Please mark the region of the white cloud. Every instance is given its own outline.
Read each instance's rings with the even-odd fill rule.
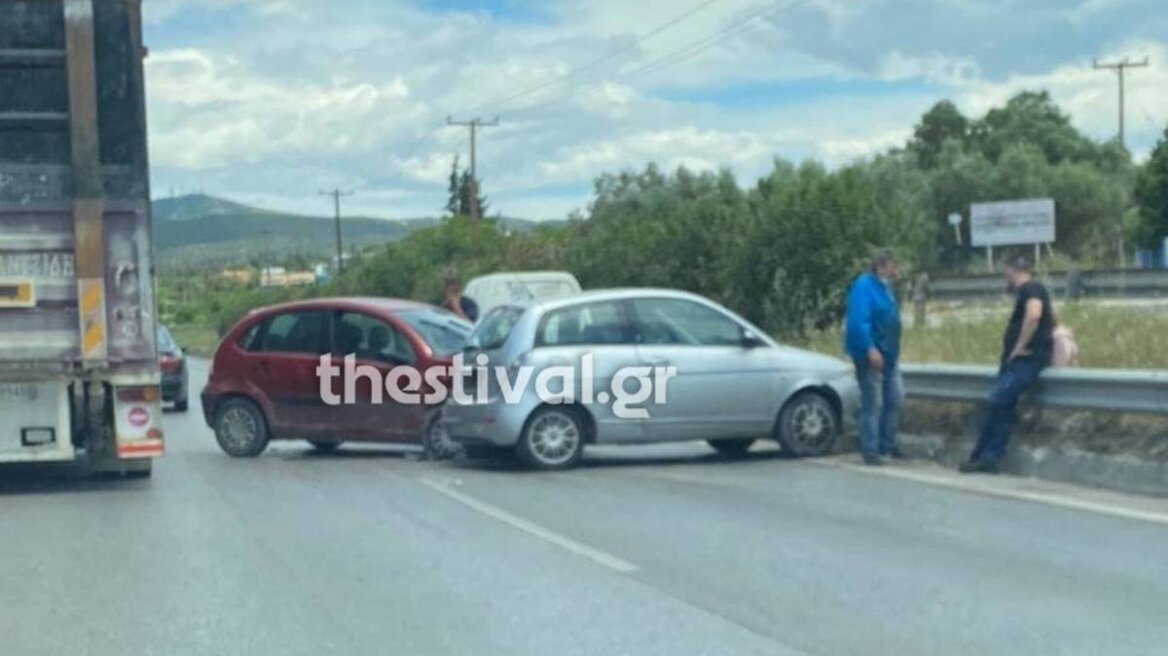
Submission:
[[[898,80],[921,79],[949,86],[960,86],[977,80],[981,74],[975,61],[969,57],[952,58],[936,52],[918,56],[906,55],[897,50],[893,50],[882,61],[879,68],[879,76],[887,80]]]
[[[968,113],[979,114],[1004,103],[1013,94],[1026,89],[1044,89],[1050,91],[1052,97],[1071,117],[1074,124],[1097,141],[1114,138],[1117,132],[1118,110],[1117,81],[1113,73],[1093,69],[1090,59],[1061,66],[1045,73],[1012,76],[1000,82],[978,81],[960,89],[959,104]],[[1146,153],[1152,143],[1168,124],[1168,67],[1154,66],[1144,69],[1135,69],[1129,72],[1126,91],[1127,140],[1137,155]],[[1114,47],[1100,54],[1100,58],[1109,60],[1126,56],[1149,56],[1153,61],[1168,62],[1168,42],[1154,42],[1141,40]]]
[[[479,167],[494,209],[513,215],[554,217],[585,204],[591,179],[604,172],[656,162],[705,169],[730,166],[744,182],[765,172],[774,157],[818,157],[833,165],[901,144],[922,112],[941,97],[952,96],[967,113],[978,114],[1025,88],[1048,88],[1078,126],[1097,139],[1111,138],[1115,122],[1115,78],[1089,68],[1090,56],[1150,55],[1154,66],[1132,73],[1128,90],[1129,143],[1145,152],[1168,120],[1168,40],[1134,36],[1109,24],[1146,5],[1148,0],[1093,0],[1091,17],[1077,33],[1065,34],[1068,11],[1062,0],[1037,0],[1002,23],[1009,10],[998,2],[811,0],[743,25],[731,38],[650,75],[630,80],[627,75],[766,6],[762,0],[721,0],[658,36],[637,43],[637,37],[699,3],[661,0],[566,0],[549,6],[547,20],[512,22],[486,12],[433,12],[401,0],[154,0],[146,4],[151,135],[156,188],[202,188],[214,193],[272,200],[282,208],[318,205],[317,188],[338,186],[360,190],[350,203],[361,212],[398,216],[436,213],[442,205],[452,155],[467,152],[466,130],[445,127],[445,115],[502,114],[503,124],[480,134]],[[719,95],[739,84],[748,89],[790,84],[792,97],[780,96],[772,103]],[[622,47],[622,55],[536,93],[511,98]],[[201,31],[189,23],[209,12],[229,27]],[[704,101],[668,100],[662,89],[696,92]],[[829,85],[830,92],[802,91],[804,81]]]
[[[421,104],[411,99],[408,85],[399,77],[373,82],[296,84],[255,76],[236,57],[216,55],[198,50],[161,51],[148,59],[152,141],[157,164],[195,170],[228,167],[238,162],[254,164],[270,156],[345,155],[366,152],[379,141],[401,133],[401,119],[409,120],[421,111]]]

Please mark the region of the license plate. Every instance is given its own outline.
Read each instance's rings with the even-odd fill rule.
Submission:
[[[38,397],[38,389],[36,385],[26,384],[0,384],[0,403],[16,404],[17,403],[27,403],[36,401]]]
[[[0,276],[15,277],[33,277],[66,278],[73,277],[75,264],[73,254],[32,252],[30,253],[6,253],[0,254]]]

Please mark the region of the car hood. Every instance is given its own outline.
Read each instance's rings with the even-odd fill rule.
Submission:
[[[784,368],[801,371],[812,372],[829,377],[848,374],[852,371],[851,365],[842,359],[814,352],[787,346],[778,346]]]

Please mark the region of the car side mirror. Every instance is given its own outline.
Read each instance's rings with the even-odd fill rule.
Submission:
[[[766,342],[758,335],[752,331],[744,328],[741,335],[741,343],[744,348],[751,349],[761,347],[766,345]]]

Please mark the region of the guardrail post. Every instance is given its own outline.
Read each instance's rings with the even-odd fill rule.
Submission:
[[[1070,270],[1067,275],[1067,295],[1070,300],[1078,300],[1082,297],[1083,288],[1082,275],[1080,271],[1076,270]]]
[[[914,306],[914,312],[913,327],[920,328],[926,327],[929,278],[928,273],[922,273],[916,277],[913,285],[912,294],[912,299]]]

